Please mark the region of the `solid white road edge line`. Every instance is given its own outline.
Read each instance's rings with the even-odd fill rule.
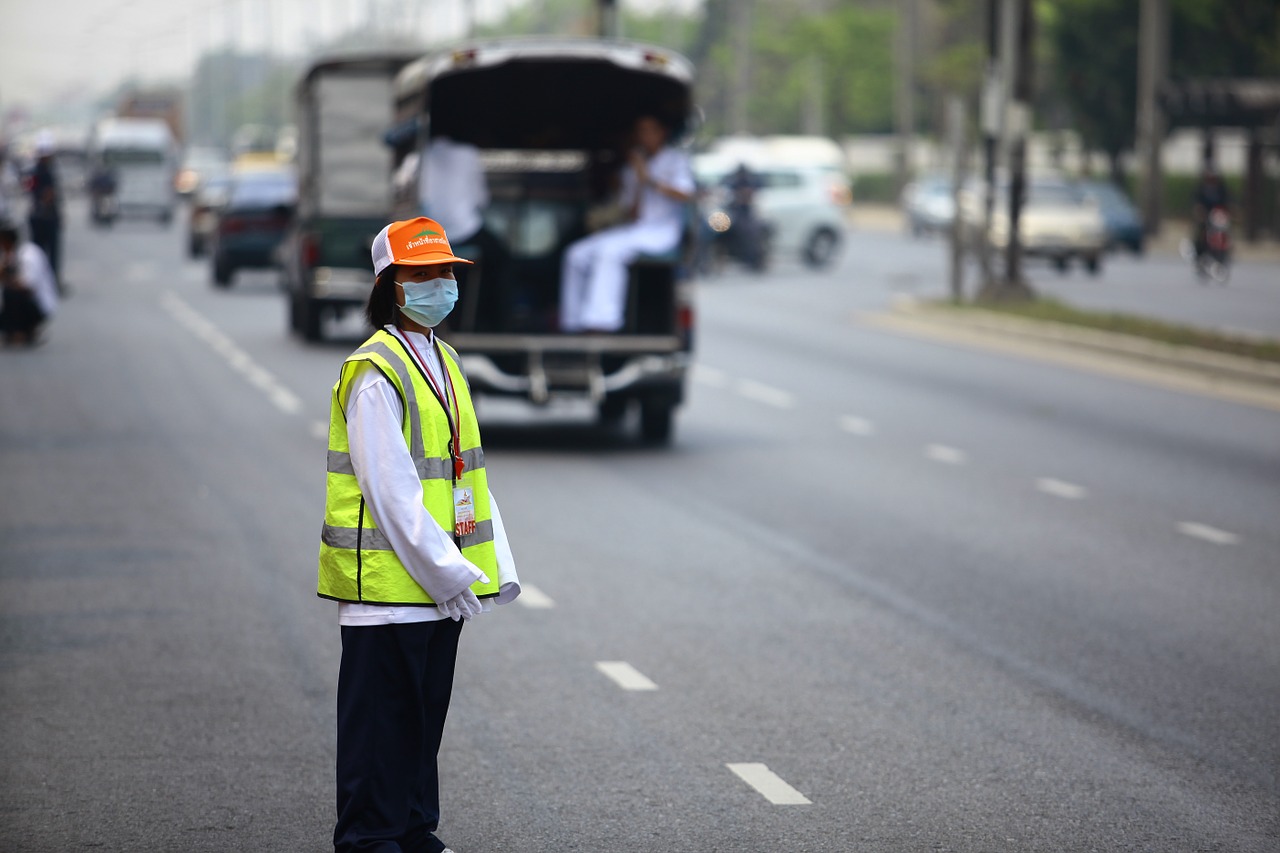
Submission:
[[[202,340],[227,361],[229,365],[252,385],[262,391],[273,405],[288,414],[294,414],[301,410],[302,404],[298,397],[278,382],[271,373],[253,362],[251,357],[237,346],[210,322],[181,298],[172,292],[167,292],[162,297],[162,304],[177,321]]]
[[[729,763],[726,767],[772,803],[779,805],[800,805],[811,804],[810,800],[771,771],[762,763]]]
[[[946,464],[957,465],[964,464],[967,460],[967,454],[963,451],[953,447],[937,444],[930,444],[925,449],[925,456],[934,461]]]
[[[526,583],[521,583],[520,594],[515,601],[531,609],[552,609],[555,605],[554,601],[537,587]]]
[[[742,379],[737,381],[735,388],[738,394],[748,399],[782,409],[794,408],[795,402],[793,395],[783,390],[748,379]]]
[[[875,430],[874,424],[869,420],[861,417],[850,415],[846,415],[841,417],[840,425],[843,430],[854,435],[863,436],[869,436],[874,434]]]
[[[658,689],[657,684],[638,671],[629,663],[622,661],[600,661],[595,664],[597,669],[616,683],[624,690],[635,691],[650,691]]]
[[[1036,485],[1037,489],[1043,493],[1070,500],[1079,500],[1087,496],[1087,488],[1055,478],[1037,478]]]
[[[1178,531],[1185,535],[1220,545],[1236,544],[1239,540],[1239,536],[1233,533],[1201,523],[1193,522],[1180,522],[1177,526]]]

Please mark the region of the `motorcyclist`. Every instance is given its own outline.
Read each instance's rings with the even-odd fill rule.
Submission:
[[[755,206],[756,193],[763,187],[763,179],[744,162],[740,162],[736,169],[725,177],[721,183],[729,190],[728,213],[733,226],[728,236],[733,243],[733,254],[743,259],[753,270],[764,266],[764,254],[763,227],[756,215]]]
[[[105,163],[98,163],[89,180],[89,190],[91,195],[93,219],[98,222],[110,218],[108,202],[117,190],[117,180],[113,169]]]
[[[1210,213],[1217,208],[1229,208],[1231,200],[1228,189],[1220,174],[1211,166],[1206,166],[1201,175],[1193,196],[1192,225],[1192,238],[1197,256],[1206,250],[1207,225]]]

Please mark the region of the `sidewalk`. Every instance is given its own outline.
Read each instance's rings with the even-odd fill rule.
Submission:
[[[893,205],[868,203],[859,204],[855,201],[848,213],[847,222],[855,229],[874,232],[907,234],[904,216],[899,208]],[[1189,227],[1185,221],[1171,220],[1164,223],[1160,234],[1148,240],[1147,251],[1154,255],[1178,256],[1180,240],[1189,233]],[[1250,244],[1238,239],[1234,250],[1238,259],[1253,262],[1280,262],[1280,241],[1265,240]]]

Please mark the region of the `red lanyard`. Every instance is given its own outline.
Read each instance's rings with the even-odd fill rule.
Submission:
[[[416,357],[421,368],[435,395],[445,412],[450,427],[451,437],[450,451],[454,466],[454,480],[461,479],[465,467],[460,448],[460,411],[452,379],[442,353],[432,334],[432,341],[436,348],[440,366],[446,380],[449,396],[445,396],[441,388],[432,377],[431,371],[406,332],[404,339]],[[450,398],[453,404],[453,413],[450,412],[449,403]]]

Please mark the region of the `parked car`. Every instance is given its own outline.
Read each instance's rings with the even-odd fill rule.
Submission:
[[[836,167],[820,164],[792,163],[769,160],[746,164],[760,177],[762,185],[755,195],[756,213],[770,235],[770,252],[775,257],[790,255],[815,268],[822,268],[831,264],[843,244],[847,211],[852,199],[848,183],[843,173]],[[700,185],[709,186],[719,184],[739,163],[738,159],[720,154],[705,154],[694,157],[694,169]]]
[[[229,287],[237,270],[248,268],[267,269],[278,266],[277,253],[291,221],[297,196],[296,182],[291,170],[275,167],[240,169],[233,174],[225,203],[219,208],[216,223],[209,240],[213,282],[216,287]]]
[[[231,182],[231,174],[226,172],[215,174],[207,174],[202,178],[199,188],[193,193],[188,221],[187,244],[189,257],[196,258],[205,255],[211,234],[216,226],[219,211],[226,203]]]
[[[1126,249],[1139,256],[1144,251],[1145,231],[1141,216],[1126,194],[1114,184],[1106,181],[1086,181],[1081,183],[1081,187],[1086,196],[1097,203],[1103,216],[1109,249]]]
[[[1077,183],[1062,179],[1035,179],[1028,182],[1019,225],[1020,240],[1024,257],[1047,259],[1061,272],[1065,272],[1073,260],[1082,263],[1090,274],[1098,275],[1107,243],[1105,225],[1099,206],[1088,198]],[[967,240],[974,245],[981,238],[983,210],[981,184],[971,180],[961,192],[961,215]],[[1008,186],[996,186],[996,200],[992,214],[990,242],[997,249],[1004,249],[1009,242],[1010,224],[1007,202]]]
[[[955,217],[954,182],[951,178],[938,175],[922,176],[904,187],[901,196],[901,204],[908,228],[913,236],[947,232],[952,226]]]

